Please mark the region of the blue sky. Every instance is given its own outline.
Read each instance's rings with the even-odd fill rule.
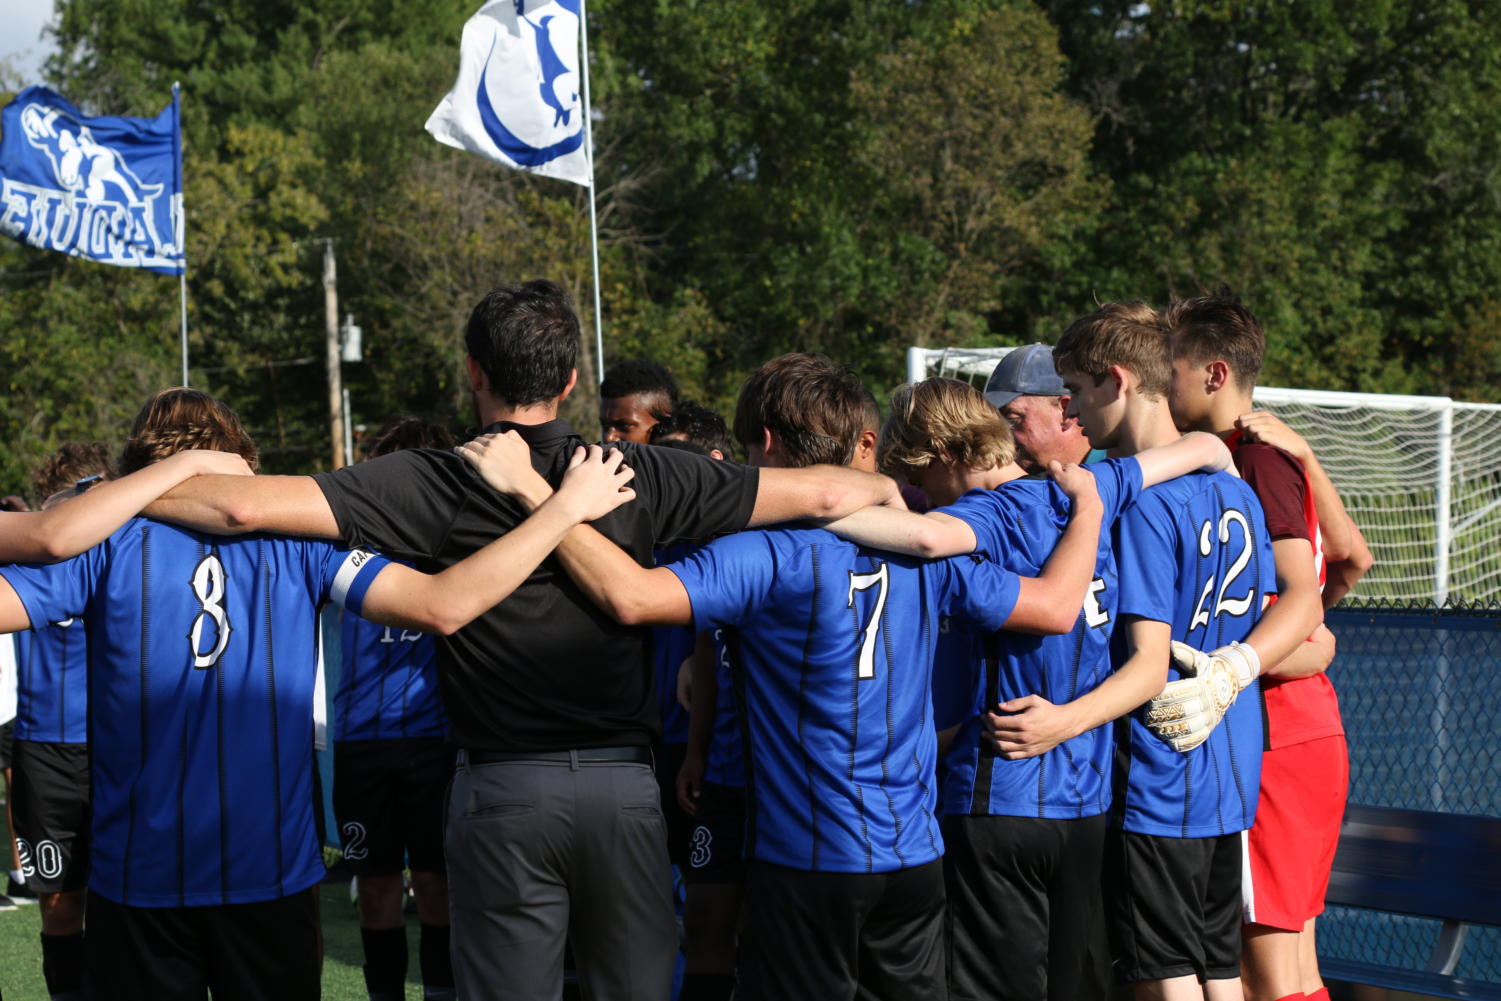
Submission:
[[[8,61],[15,72],[20,75],[19,84],[40,83],[40,66],[50,52],[50,42],[43,42],[41,35],[42,28],[52,18],[53,6],[52,0],[0,0],[0,58]]]

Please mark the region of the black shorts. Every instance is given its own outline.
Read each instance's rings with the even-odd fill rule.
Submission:
[[[1096,1001],[1107,997],[1110,961],[1104,932],[1101,875],[1106,827],[1105,816],[1066,820],[1029,817],[952,815],[943,818],[944,864],[947,901],[949,997],[955,1001]]]
[[[1204,980],[1240,977],[1242,880],[1244,852],[1244,833],[1205,838],[1177,838],[1113,831],[1107,837],[1105,873],[1109,930],[1117,978],[1128,983],[1195,975]]]
[[[55,893],[82,890],[87,884],[90,836],[90,770],[88,745],[16,740],[14,748],[12,791],[12,810],[17,846],[27,886],[39,893]]]
[[[84,939],[85,996],[95,1001],[202,1001],[208,991],[216,1001],[316,1001],[320,991],[320,964],[315,887],[277,900],[243,904],[173,908],[150,908],[121,905],[90,890],[86,901],[88,932]]]
[[[9,770],[12,766],[14,721],[12,720],[0,725],[0,770]]]
[[[685,758],[687,745],[683,743],[653,745],[652,749],[656,780],[658,785],[662,811],[667,828],[669,860],[681,869],[686,867],[690,834],[694,820],[681,808],[676,795],[676,780]]]
[[[421,872],[444,872],[443,831],[446,792],[455,767],[455,750],[442,738],[410,738],[393,740],[341,741],[334,743],[334,806],[344,857],[355,875],[391,875],[408,867]]]
[[[941,860],[914,868],[876,875],[800,871],[754,861],[748,869],[739,956],[737,1001],[783,1001],[790,998],[853,998],[924,999],[945,997],[945,952],[943,940],[944,891]]]
[[[687,865],[684,869],[684,879],[688,884],[742,885],[746,879],[746,863],[744,859],[746,801],[744,788],[703,782],[690,837]]]

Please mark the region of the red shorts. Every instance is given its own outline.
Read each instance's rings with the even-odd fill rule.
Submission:
[[[1349,767],[1345,737],[1328,736],[1263,753],[1259,807],[1247,841],[1247,865],[1243,885],[1244,923],[1300,932],[1308,921],[1322,912],[1347,796]]]

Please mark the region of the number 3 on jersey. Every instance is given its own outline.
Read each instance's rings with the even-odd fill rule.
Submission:
[[[867,680],[875,678],[875,667],[874,662],[877,636],[880,626],[890,580],[887,564],[883,561],[874,572],[863,573],[849,572],[849,587],[847,607],[854,610],[856,593],[876,588],[876,597],[870,616],[861,629],[861,641],[857,667],[857,680]]]
[[[223,603],[226,596],[226,572],[217,554],[209,553],[196,565],[192,579],[192,589],[200,604],[200,610],[194,620],[188,636],[193,656],[193,667],[205,671],[214,666],[223,655],[233,630]],[[215,639],[209,650],[203,650],[205,624],[213,623]]]
[[[1220,544],[1228,544],[1231,537],[1230,525],[1235,524],[1240,526],[1242,547],[1219,586],[1212,613],[1206,604],[1216,585],[1216,575],[1209,575],[1200,596],[1188,631],[1192,632],[1223,613],[1236,617],[1245,615],[1252,607],[1256,597],[1256,590],[1253,585],[1243,598],[1227,598],[1225,594],[1244,571],[1251,558],[1253,541],[1251,528],[1244,514],[1237,509],[1229,508],[1223,511],[1219,519],[1217,534],[1209,520],[1204,521],[1199,532],[1198,548],[1201,558],[1212,554],[1215,533]]]

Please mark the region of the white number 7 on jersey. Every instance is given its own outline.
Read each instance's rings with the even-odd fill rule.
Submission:
[[[876,571],[865,573],[849,572],[849,589],[847,607],[853,610],[856,592],[877,588],[877,596],[871,616],[861,631],[861,644],[857,669],[857,679],[866,680],[875,678],[875,647],[889,584],[889,574],[887,564],[882,562]]]

